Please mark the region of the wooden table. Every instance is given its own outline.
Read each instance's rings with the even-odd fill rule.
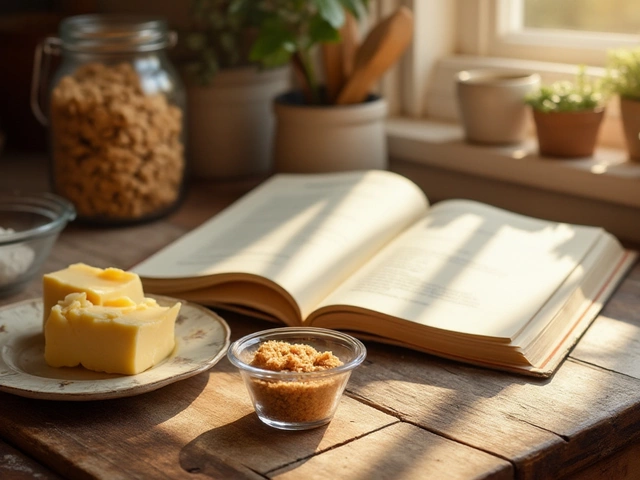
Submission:
[[[354,372],[334,420],[326,427],[304,432],[280,432],[259,423],[238,372],[225,358],[207,372],[139,396],[106,401],[72,402],[36,400],[0,393],[0,478],[93,478],[118,479],[210,478],[347,479],[514,479],[633,479],[640,476],[640,269],[636,266],[553,378],[539,380],[467,366],[404,349],[369,343],[366,363]],[[151,224],[115,229],[69,226],[61,236],[42,271],[52,271],[77,261],[99,266],[130,267],[212,215],[255,184],[251,181],[232,184],[194,184],[183,207],[174,215]],[[232,330],[232,339],[273,325],[223,312]],[[22,293],[1,301],[5,304],[41,295],[40,281],[36,280]],[[5,164],[0,189],[13,184],[19,169],[15,164],[9,181]]]

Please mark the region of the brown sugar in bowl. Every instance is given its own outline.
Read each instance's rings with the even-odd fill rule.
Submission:
[[[286,327],[254,333],[233,343],[228,352],[228,358],[240,371],[258,416],[262,422],[273,427],[286,430],[301,430],[319,427],[330,422],[334,415],[351,373],[366,358],[366,349],[362,343],[349,335],[331,330],[308,327]]]

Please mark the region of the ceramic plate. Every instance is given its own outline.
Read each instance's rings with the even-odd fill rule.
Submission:
[[[210,368],[218,362],[226,352],[229,345],[230,330],[226,322],[212,311],[192,303],[181,301],[182,305],[175,327],[176,347],[168,358],[148,370],[136,375],[119,375],[94,372],[80,367],[51,368],[44,361],[44,336],[42,332],[42,299],[33,299],[3,307],[0,311],[0,391],[36,399],[82,401],[110,399],[131,396],[155,390],[168,384],[190,377]],[[160,305],[171,305],[178,300],[155,296]]]

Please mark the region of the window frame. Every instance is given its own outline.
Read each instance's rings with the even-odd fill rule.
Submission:
[[[597,43],[594,35],[563,31],[545,35],[529,30],[516,33],[509,32],[513,23],[514,10],[507,7],[521,2],[514,0],[378,0],[372,3],[372,22],[401,5],[405,5],[412,9],[416,25],[413,42],[399,65],[386,75],[380,85],[380,91],[389,101],[391,116],[430,119],[457,122],[458,118],[453,77],[457,71],[472,68],[507,68],[539,72],[544,83],[573,78],[580,64],[590,65],[587,72],[595,77],[605,75],[606,49],[637,45],[639,36],[610,34],[604,42],[599,34]],[[607,106],[607,112],[598,143],[609,147],[624,148],[620,124],[618,101],[612,97]],[[554,44],[559,38],[566,42],[562,48]],[[601,46],[594,50],[594,44]]]
[[[467,22],[464,29],[458,30],[459,42],[459,53],[477,55],[513,58],[541,61],[565,63],[570,57],[573,63],[604,67],[606,62],[606,51],[613,48],[637,46],[640,42],[640,35],[584,32],[554,29],[530,29],[517,27],[523,7],[523,0],[456,0],[459,15],[478,19],[478,22]]]

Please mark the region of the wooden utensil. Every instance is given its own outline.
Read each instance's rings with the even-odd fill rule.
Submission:
[[[396,62],[410,44],[413,33],[413,14],[407,7],[400,7],[397,11],[382,21],[371,30],[358,50],[355,58],[353,71],[337,98],[336,104],[340,105],[358,103],[364,101],[372,86],[390,66]]]
[[[304,99],[307,104],[311,104],[315,103],[313,92],[308,78],[305,72],[306,72],[302,59],[298,53],[295,53],[292,57],[292,62],[294,74],[296,80],[302,92]]]
[[[352,70],[355,53],[357,46],[358,25],[356,20],[349,12],[345,12],[345,21],[340,31],[341,42],[324,43],[322,46],[322,56],[325,75],[326,97],[327,103],[334,103]]]
[[[322,44],[322,57],[325,77],[326,99],[327,103],[333,103],[345,82],[346,78],[343,66],[343,47],[341,43],[335,42],[333,43],[326,43]]]
[[[345,22],[341,30],[342,44],[342,58],[345,80],[351,76],[356,55],[359,45],[359,32],[358,23],[355,17],[351,14],[347,12]]]

